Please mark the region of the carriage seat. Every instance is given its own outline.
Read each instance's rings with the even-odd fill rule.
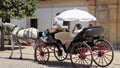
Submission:
[[[101,26],[90,26],[92,27],[87,27],[82,30],[74,39],[75,40],[79,39],[84,38],[84,39],[97,37],[101,35],[104,31],[104,28]]]
[[[55,34],[55,39],[57,39],[61,41],[63,45],[64,44],[66,44],[64,45],[69,46],[70,43],[73,39],[70,34],[70,32],[60,32]]]
[[[88,27],[83,29],[83,33],[84,31],[83,36],[88,37],[94,37],[99,36],[104,32],[104,28],[101,26],[95,26],[91,27]]]

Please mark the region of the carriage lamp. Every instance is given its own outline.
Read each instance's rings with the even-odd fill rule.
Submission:
[[[44,37],[46,37],[46,32],[42,32],[42,37],[46,38]]]

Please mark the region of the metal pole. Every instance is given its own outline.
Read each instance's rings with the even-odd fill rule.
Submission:
[[[0,50],[5,50],[4,45],[4,34],[3,27],[0,28],[1,34],[1,45]]]

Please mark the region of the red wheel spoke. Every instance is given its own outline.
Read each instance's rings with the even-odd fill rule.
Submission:
[[[48,55],[46,55],[45,58],[48,58]]]
[[[85,61],[83,59],[83,64],[85,64]]]
[[[92,60],[88,58],[87,58],[86,59],[90,61]]]
[[[105,51],[107,52],[103,52],[105,53],[112,52],[109,50]]]
[[[81,64],[82,62],[80,59],[78,63]]]
[[[38,59],[41,60],[41,57],[39,55]]]
[[[103,60],[103,56],[101,59],[102,61],[102,66],[104,64]]]
[[[72,57],[72,59],[79,58],[77,57]]]
[[[62,59],[64,57],[59,57]]]
[[[112,55],[106,54],[103,55],[110,56],[112,57]]]
[[[39,56],[39,54],[36,54],[36,56]]]
[[[92,52],[98,53],[99,49],[98,51],[94,51]]]
[[[110,59],[104,55],[104,57],[110,61]]]
[[[94,60],[98,60],[100,58],[98,57]]]
[[[42,61],[46,60],[44,59],[46,58],[42,57]]]
[[[44,52],[44,54],[48,54],[50,52]]]
[[[81,64],[83,64],[83,60],[81,60]]]
[[[93,55],[96,56],[97,55],[98,57],[98,53],[95,54],[94,52]]]
[[[87,60],[85,58],[85,62],[88,64]]]
[[[98,62],[100,65],[100,59],[101,59],[100,57]]]
[[[91,56],[91,54],[87,54],[86,56]]]
[[[105,57],[103,57],[106,64],[107,64],[107,59],[106,61]]]
[[[78,59],[74,62],[78,62],[78,60],[81,61]]]

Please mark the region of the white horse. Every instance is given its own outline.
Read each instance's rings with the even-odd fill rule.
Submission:
[[[20,55],[20,59],[22,59],[22,54],[21,45],[23,44],[20,44],[24,41],[29,41],[31,43],[35,43],[38,38],[38,33],[39,31],[35,28],[29,28],[25,29],[21,28],[16,25],[9,23],[2,23],[1,27],[3,27],[5,32],[9,32],[11,36],[10,37],[12,47],[11,54],[9,58],[12,58],[14,47],[14,45],[17,45],[15,44],[19,45]]]

